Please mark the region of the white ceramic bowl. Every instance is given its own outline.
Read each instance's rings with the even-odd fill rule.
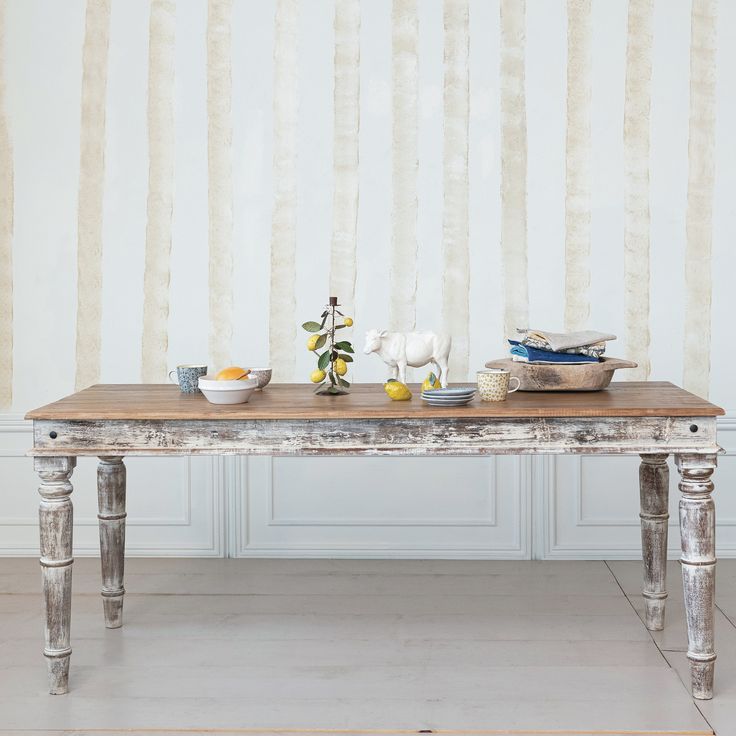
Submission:
[[[259,368],[252,368],[249,375],[249,376],[258,381],[257,388],[261,389],[268,385],[271,380],[272,374],[272,368],[261,367]]]
[[[204,376],[199,378],[198,384],[200,389],[210,403],[217,404],[238,404],[248,402],[251,395],[257,387],[258,381],[254,378],[251,379],[218,381],[211,376]]]

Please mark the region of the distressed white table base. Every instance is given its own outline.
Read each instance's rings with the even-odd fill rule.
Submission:
[[[711,494],[714,488],[711,477],[718,461],[715,454],[675,454],[676,465],[681,476],[680,525],[682,544],[682,569],[688,632],[688,655],[691,665],[693,698],[704,699],[712,698],[715,655],[714,646],[715,534],[715,510]],[[42,497],[40,509],[41,560],[46,618],[44,654],[48,659],[51,694],[67,693],[71,650],[70,641],[72,574],[72,538],[73,520],[71,475],[76,463],[76,457],[37,456],[33,462],[41,480],[39,491]],[[666,579],[669,474],[666,453],[641,454],[640,484],[642,547],[644,574],[645,623],[649,630],[661,630],[664,626]],[[103,455],[98,468],[98,491],[103,603],[105,625],[110,628],[122,627],[125,532],[126,472],[122,457]]]
[[[50,694],[63,694],[68,692],[68,679],[71,650],[70,642],[72,571],[73,506],[71,500],[72,486],[70,478],[76,463],[76,457],[36,457],[34,463],[41,480],[39,491],[42,498],[39,511],[41,564],[45,609],[45,643],[44,654],[48,660]],[[125,518],[126,470],[121,457],[101,457],[98,469],[98,494],[103,608],[105,624],[109,629],[122,627],[125,532]]]
[[[101,457],[97,473],[98,497],[98,510],[101,563],[103,608],[106,628],[118,628],[122,626],[124,561],[125,539],[126,468],[121,457]]]
[[[70,637],[72,580],[72,553],[73,509],[70,497],[73,489],[70,478],[77,460],[73,457],[35,458],[35,468],[41,479],[39,490],[41,497],[39,513],[40,535],[40,559],[45,609],[45,643],[44,654],[47,658],[51,694],[62,694],[68,692],[68,678],[71,652]]]
[[[665,602],[667,597],[666,586],[666,570],[668,539],[668,525],[669,471],[666,453],[653,455],[642,455],[639,477],[640,483],[640,508],[642,551],[644,574],[643,596],[645,600],[645,621],[647,629],[657,631],[664,629]]]
[[[676,456],[676,464],[681,477],[679,488],[682,493],[679,508],[682,552],[682,571],[688,634],[688,658],[690,662],[693,697],[700,699],[712,699],[715,661],[716,657],[714,646],[714,611],[716,558],[715,553],[715,506],[711,495],[714,489],[711,477],[717,464],[717,455],[682,454]]]

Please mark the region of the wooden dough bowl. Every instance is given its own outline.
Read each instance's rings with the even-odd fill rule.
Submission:
[[[604,357],[601,362],[575,365],[559,365],[517,362],[510,359],[500,359],[487,362],[485,367],[508,369],[520,382],[519,391],[598,391],[606,388],[611,382],[614,372],[620,368],[636,368],[638,363],[611,357]]]

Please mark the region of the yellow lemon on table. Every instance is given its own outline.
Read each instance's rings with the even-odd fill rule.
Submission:
[[[308,350],[313,351],[316,349],[317,345],[320,335],[314,334],[309,337],[307,342],[307,346]]]
[[[395,401],[400,401],[412,399],[412,393],[406,385],[396,380],[390,380],[384,384],[384,390],[391,399]]]
[[[350,317],[345,317],[344,319],[344,323],[346,327],[351,327],[353,324],[353,319]]]
[[[422,391],[437,389],[441,388],[441,385],[440,381],[432,371],[424,380],[421,387]]]
[[[247,379],[251,369],[244,369],[238,366],[231,366],[221,370],[216,374],[215,379],[220,381],[229,380],[242,380]]]
[[[313,371],[310,375],[310,380],[314,383],[320,383],[325,379],[326,375],[325,371],[319,369]]]
[[[334,371],[337,375],[342,376],[347,373],[347,363],[341,358],[337,358],[334,362]]]

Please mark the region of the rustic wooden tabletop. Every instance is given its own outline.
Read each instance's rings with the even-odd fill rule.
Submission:
[[[668,382],[619,382],[600,392],[514,392],[503,402],[483,402],[477,397],[469,405],[458,407],[431,407],[421,400],[419,386],[411,386],[414,396],[410,401],[391,401],[379,384],[354,385],[349,395],[331,397],[314,395],[312,386],[305,384],[272,384],[262,391],[255,392],[248,403],[236,405],[212,405],[200,394],[183,394],[176,386],[153,384],[106,384],[96,385],[28,413],[26,419],[85,420],[118,419],[286,419],[365,418],[478,417],[531,418],[535,417],[714,416],[723,414],[724,410]]]

